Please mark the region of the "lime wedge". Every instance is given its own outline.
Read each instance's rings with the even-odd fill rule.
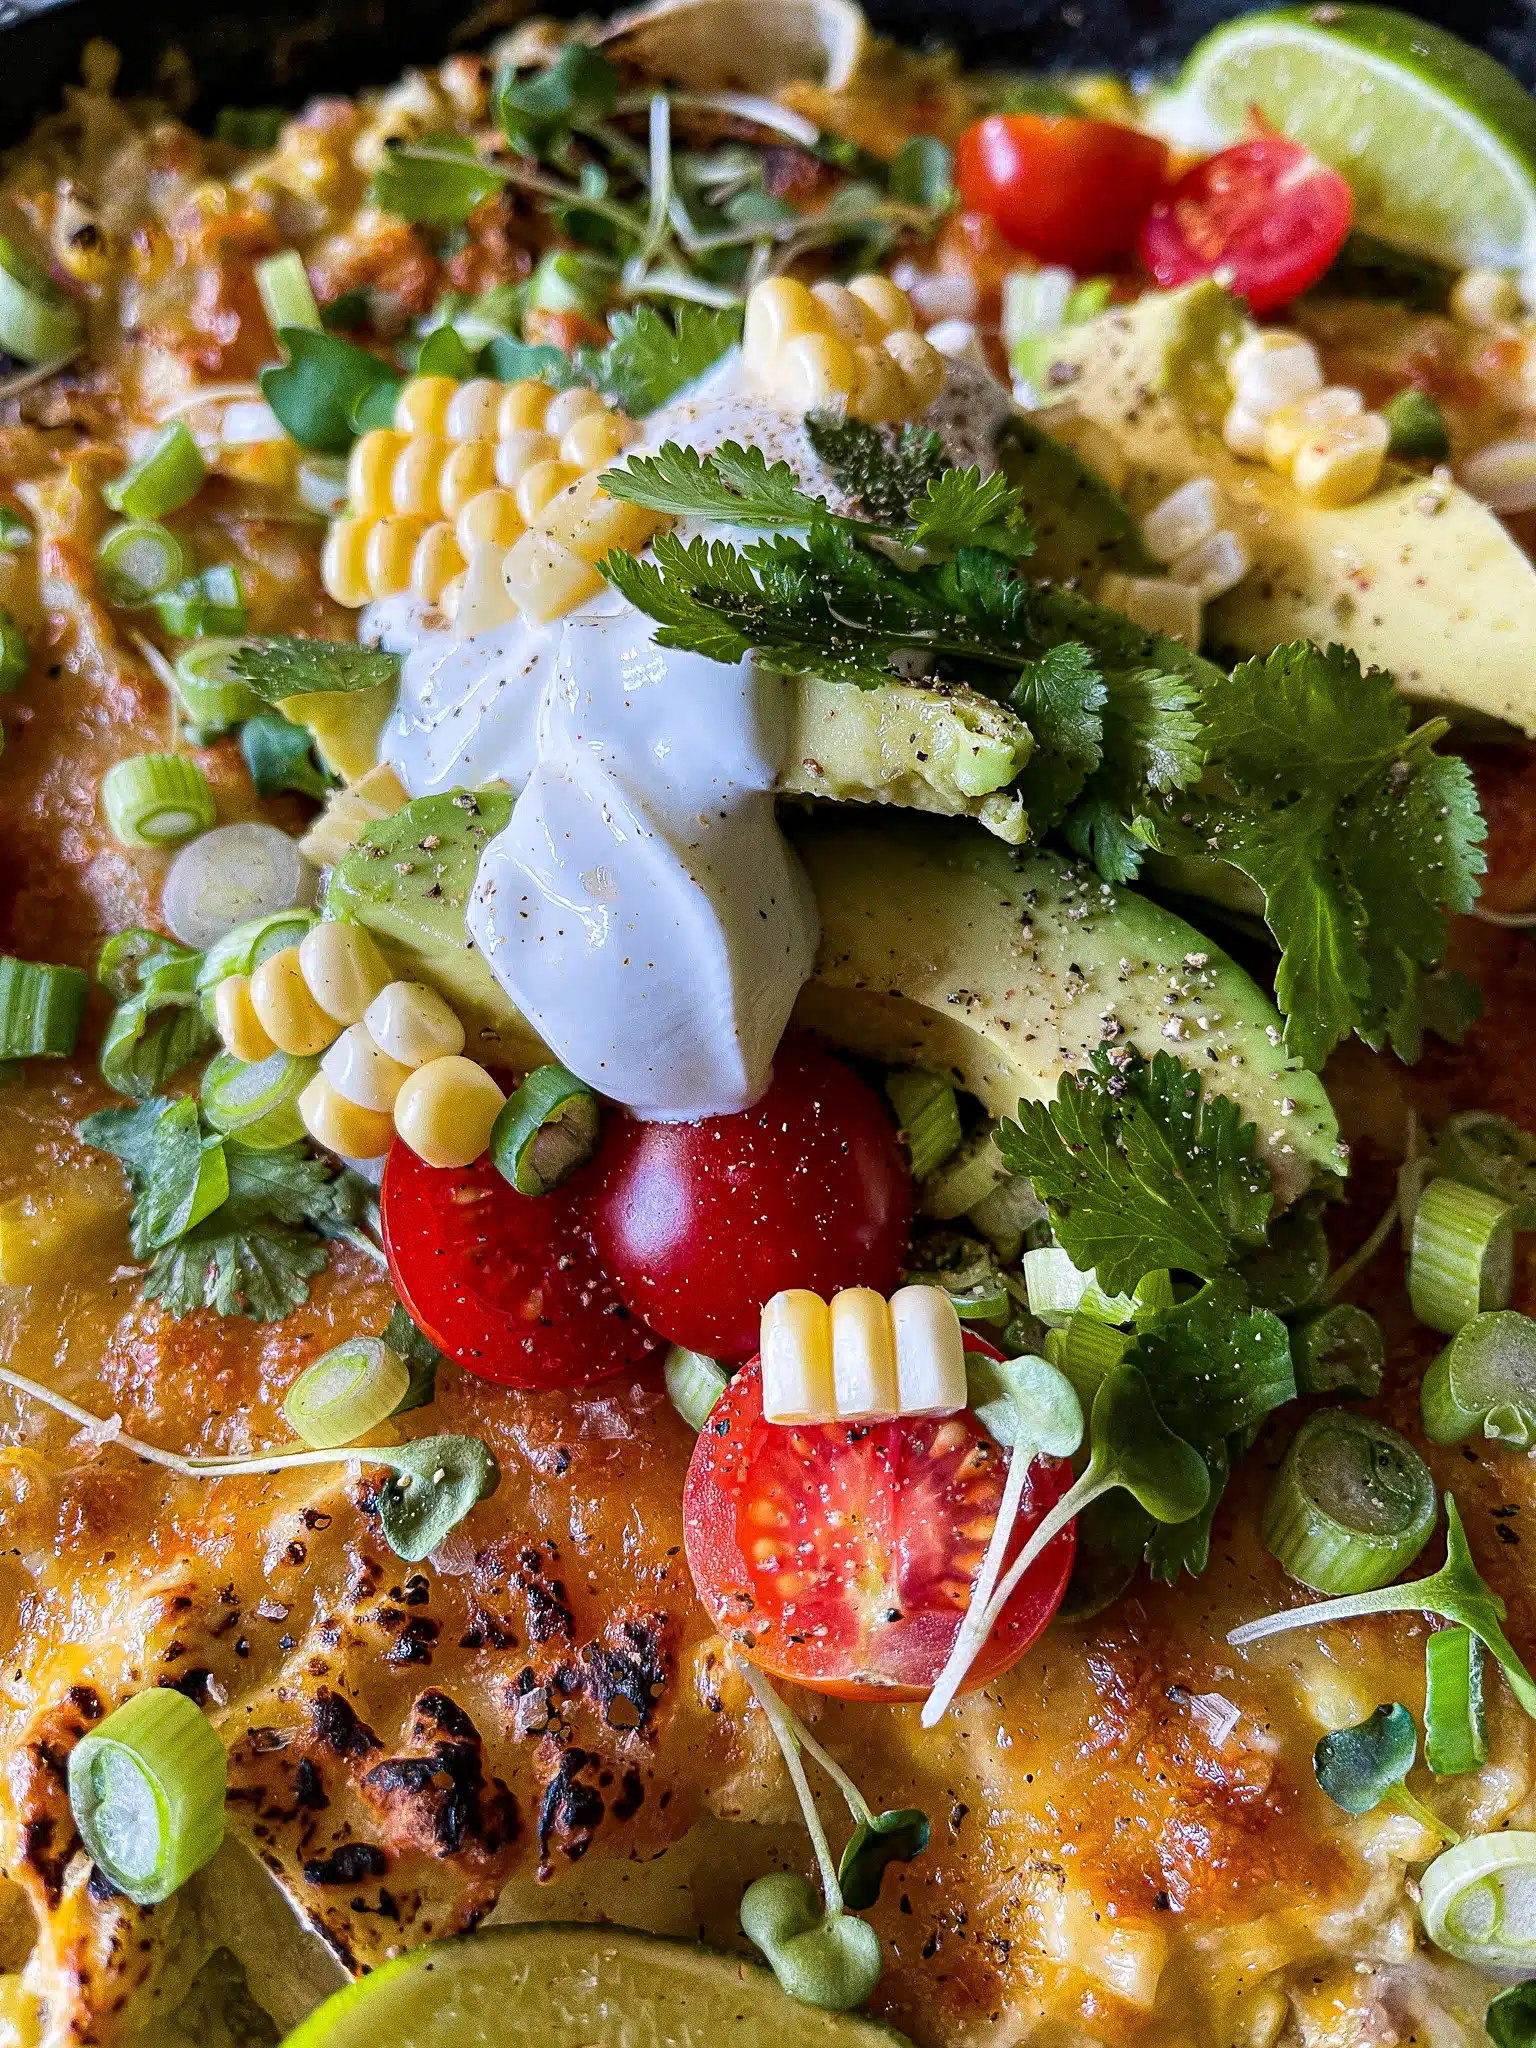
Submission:
[[[1451,266],[1525,271],[1536,265],[1536,102],[1500,64],[1443,29],[1391,9],[1350,5],[1320,5],[1245,16],[1213,32],[1194,49],[1175,85],[1148,107],[1148,124],[1167,139],[1189,149],[1218,149],[1247,130],[1251,110],[1347,176],[1356,195],[1359,227],[1395,245]]]
[[[906,2037],[878,2021],[799,2004],[781,1991],[771,1971],[751,1961],[681,1941],[611,1927],[534,1923],[492,1929],[414,1950],[332,1996],[289,2036],[283,2048],[495,2048],[583,2048],[605,2043],[669,2044],[729,2042],[731,2048],[912,2048]]]

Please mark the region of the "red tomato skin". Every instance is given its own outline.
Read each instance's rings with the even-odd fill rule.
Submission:
[[[1354,202],[1348,182],[1298,144],[1280,135],[1262,135],[1237,144],[1195,165],[1151,209],[1140,234],[1140,255],[1160,286],[1171,289],[1218,272],[1258,315],[1288,303],[1323,277],[1340,250],[1353,220]]]
[[[793,1517],[797,1505],[858,1506],[860,1526],[871,1524],[869,1495],[837,1485],[837,1457],[857,1457],[878,1476],[897,1509],[899,1528],[890,1554],[918,1570],[942,1556],[955,1520],[921,1491],[937,1432],[959,1426],[961,1453],[990,1440],[972,1416],[789,1428],[762,1420],[760,1362],[755,1358],[734,1376],[697,1440],[684,1489],[684,1548],[699,1598],[722,1633],[765,1672],[791,1683],[844,1698],[899,1704],[926,1697],[953,1648],[962,1610],[950,1597],[923,1607],[909,1598],[875,1643],[876,1667],[851,1663],[837,1626],[850,1607],[835,1595],[795,1607],[770,1605],[743,1548],[743,1528],[757,1530],[756,1508],[790,1517],[762,1527],[789,1535],[787,1560],[809,1574],[808,1550],[820,1561],[838,1538]],[[1065,1594],[1075,1551],[1074,1523],[1055,1537],[1021,1583],[968,1674],[962,1691],[973,1691],[1014,1666],[1047,1625]],[[1010,1562],[1044,1514],[1072,1484],[1068,1461],[1040,1459],[1033,1466],[1008,1555]],[[806,1447],[801,1466],[814,1475],[799,1496],[782,1486],[786,1469],[793,1474],[796,1438]],[[861,1588],[866,1600],[892,1597],[884,1580],[876,1592]],[[775,1490],[755,1491],[754,1470]],[[966,1348],[996,1353],[970,1337]]]
[[[852,1070],[805,1037],[781,1044],[768,1090],[752,1109],[678,1124],[642,1123],[612,1112],[591,1174],[598,1186],[591,1208],[595,1241],[603,1263],[631,1311],[672,1341],[729,1362],[757,1351],[762,1304],[784,1287],[807,1288],[827,1296],[844,1287],[867,1286],[888,1294],[898,1285],[912,1221],[913,1183],[893,1120],[879,1096]]]
[[[1161,141],[1119,124],[1069,116],[1002,114],[988,116],[965,131],[957,145],[957,181],[966,209],[991,215],[1006,240],[1044,263],[1065,265],[1082,272],[1105,268],[1133,252],[1144,219],[1166,180],[1167,148]]]
[[[661,1342],[624,1307],[593,1250],[579,1175],[551,1193],[537,1198],[519,1195],[485,1157],[464,1169],[434,1169],[397,1139],[388,1156],[381,1194],[382,1231],[393,1283],[411,1317],[441,1350],[480,1377],[512,1388],[539,1389],[580,1385],[641,1364]]]

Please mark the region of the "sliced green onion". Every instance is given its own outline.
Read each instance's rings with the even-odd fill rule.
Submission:
[[[99,581],[109,604],[122,607],[144,606],[175,584],[185,574],[186,558],[181,543],[173,533],[156,521],[132,520],[111,527],[99,543],[96,558]]]
[[[1008,1317],[1013,1307],[1012,1296],[990,1250],[976,1239],[957,1232],[942,1231],[925,1234],[918,1239],[913,1250],[914,1266],[905,1274],[905,1284],[931,1285],[946,1293],[962,1320],[993,1322]]]
[[[83,970],[70,966],[42,964],[0,955],[0,1060],[43,1056],[68,1057],[75,1051],[90,979]]]
[[[1425,1432],[1433,1442],[1450,1445],[1478,1433],[1525,1451],[1536,1441],[1536,1321],[1513,1310],[1485,1313],[1464,1324],[1432,1364],[1422,1383],[1421,1400]]]
[[[0,504],[0,549],[12,552],[23,550],[32,544],[34,536],[32,528],[13,508]]]
[[[9,693],[18,688],[25,679],[30,669],[31,653],[29,643],[9,611],[0,607],[0,692]]]
[[[217,1053],[205,1069],[200,1090],[203,1114],[215,1131],[239,1137],[241,1143],[255,1150],[274,1150],[302,1139],[305,1132],[297,1100],[318,1069],[318,1060],[275,1051],[262,1060],[246,1064],[227,1052]]]
[[[147,451],[129,469],[103,487],[102,496],[110,508],[131,520],[156,521],[188,504],[200,491],[208,475],[207,465],[192,434],[183,421],[177,420],[163,428]]]
[[[1420,1911],[1426,1934],[1445,1953],[1487,1971],[1531,1972],[1536,1966],[1536,1833],[1519,1829],[1472,1836],[1435,1858],[1422,1873]]]
[[[294,909],[312,900],[316,876],[303,859],[296,840],[272,824],[250,819],[208,831],[176,853],[166,874],[161,899],[161,918],[172,935],[197,950],[206,950],[240,924]]]
[[[145,754],[116,763],[102,779],[101,792],[109,826],[122,845],[134,848],[152,848],[178,844],[211,827],[216,813],[211,790],[201,770],[186,757],[169,754]]]
[[[312,909],[291,908],[241,922],[214,940],[205,953],[196,982],[205,1017],[213,1021],[216,984],[233,974],[250,974],[264,960],[299,943],[319,919]]]
[[[600,1106],[598,1096],[572,1072],[554,1062],[533,1070],[509,1098],[495,1120],[490,1137],[490,1157],[498,1172],[522,1195],[537,1196],[550,1192],[588,1161],[596,1150],[600,1121]]]
[[[967,1219],[991,1245],[1006,1265],[1016,1262],[1024,1246],[1026,1233],[1047,1221],[1047,1209],[1036,1193],[1028,1176],[1015,1173],[1001,1182],[967,1213]]]
[[[954,1087],[940,1074],[920,1069],[899,1069],[886,1074],[885,1089],[899,1123],[909,1153],[913,1178],[923,1181],[958,1150],[962,1135]]]
[[[919,1192],[919,1205],[923,1214],[937,1221],[952,1221],[968,1213],[1010,1175],[993,1140],[993,1127],[987,1126],[975,1132],[960,1145],[959,1149],[924,1181]]]
[[[1047,1349],[1047,1358],[1070,1382],[1085,1410],[1089,1409],[1101,1383],[1120,1362],[1131,1342],[1130,1336],[1092,1312],[1080,1311],[1071,1317],[1064,1329],[1050,1333],[1058,1339],[1058,1347],[1054,1355]]]
[[[1536,2041],[1536,1979],[1527,1979],[1500,1992],[1490,2000],[1485,2012],[1484,2023],[1488,2039],[1494,2048],[1531,2048]]]
[[[164,629],[173,636],[184,638],[243,634],[248,626],[248,614],[238,577],[231,564],[216,564],[164,591],[155,599],[155,610]]]
[[[79,345],[83,331],[79,310],[48,277],[7,239],[0,236],[0,348],[29,364],[43,363],[71,352]]]
[[[264,701],[250,686],[233,678],[229,670],[233,655],[250,643],[232,636],[200,640],[180,652],[175,663],[176,693],[189,720],[210,734],[222,733],[263,711]]]
[[[410,1371],[402,1358],[380,1338],[363,1337],[338,1345],[317,1358],[294,1382],[283,1403],[283,1413],[296,1435],[313,1448],[333,1448],[353,1443],[395,1413],[410,1387]]]
[[[1509,1119],[1487,1111],[1474,1110],[1457,1114],[1450,1119],[1439,1137],[1435,1153],[1442,1172],[1453,1180],[1492,1195],[1516,1208],[1515,1230],[1536,1229],[1536,1138]]]
[[[1442,1177],[1426,1186],[1414,1215],[1407,1283],[1414,1313],[1421,1323],[1451,1335],[1481,1312],[1507,1307],[1513,1286],[1515,1209],[1485,1191]]]
[[[714,1358],[674,1345],[668,1353],[664,1369],[666,1389],[673,1406],[688,1425],[697,1432],[701,1430],[728,1383],[728,1376]]]
[[[1453,1626],[1434,1630],[1426,1640],[1425,1758],[1431,1770],[1440,1775],[1453,1775],[1479,1768],[1489,1756],[1484,1694],[1484,1657],[1481,1642],[1465,1627]]]
[[[284,327],[322,331],[322,321],[302,257],[296,250],[288,248],[256,265],[256,281],[263,306],[274,336]]]
[[[1448,459],[1451,444],[1443,412],[1430,394],[1416,387],[1407,387],[1395,394],[1382,410],[1389,429],[1388,452],[1396,457],[1440,462]]]
[[[214,1856],[223,1841],[228,1759],[218,1733],[197,1706],[181,1692],[166,1686],[137,1694],[81,1738],[69,1757],[68,1782],[71,1811],[88,1854],[105,1876],[136,1905],[152,1905],[167,1899]]]
[[[1368,1311],[1352,1304],[1336,1303],[1303,1311],[1290,1325],[1292,1361],[1299,1392],[1306,1394],[1349,1394],[1371,1399],[1379,1392],[1384,1371],[1385,1347],[1380,1325]]]
[[[345,510],[349,495],[347,464],[342,458],[311,455],[299,463],[296,475],[296,490],[300,502],[306,509],[327,518],[340,516]]]
[[[1429,1468],[1402,1436],[1368,1418],[1339,1409],[1328,1409],[1310,1416],[1300,1427],[1272,1488],[1264,1513],[1263,1534],[1272,1553],[1292,1577],[1315,1590],[1343,1596],[1386,1585],[1419,1555],[1437,1519],[1437,1495]]]
[[[1031,1312],[1049,1327],[1064,1327],[1080,1310],[1107,1324],[1129,1323],[1138,1305],[1130,1295],[1107,1296],[1099,1286],[1094,1274],[1077,1269],[1066,1252],[1056,1245],[1026,1251],[1022,1263]]]
[[[592,318],[604,311],[611,299],[618,279],[617,266],[601,258],[577,249],[551,249],[540,260],[526,284],[526,306],[557,314],[580,314]]]

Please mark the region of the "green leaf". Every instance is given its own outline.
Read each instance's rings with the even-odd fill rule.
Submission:
[[[1079,1398],[1070,1381],[1045,1359],[1027,1354],[1016,1358],[995,1360],[980,1352],[966,1352],[968,1404],[975,1417],[996,1441],[1016,1455],[1022,1447],[1025,1456],[1069,1457],[1081,1446],[1085,1423]]]
[[[150,1266],[142,1286],[146,1298],[159,1300],[169,1313],[179,1317],[207,1307],[222,1315],[245,1315],[259,1321],[280,1320],[308,1299],[308,1280],[325,1268],[328,1256],[325,1243],[307,1231],[256,1216],[233,1228],[222,1209],[159,1252]]]
[[[338,335],[285,326],[277,335],[288,360],[260,372],[261,392],[290,436],[306,449],[327,454],[346,454],[354,438],[353,412],[365,393],[378,384],[396,381],[399,373],[377,356]]]
[[[1134,1048],[1097,1048],[1084,1072],[1062,1076],[1054,1103],[1020,1102],[1017,1123],[1003,1122],[995,1141],[1007,1166],[1030,1176],[1039,1195],[1048,1203],[1055,1236],[1081,1270],[1093,1269],[1106,1293],[1128,1292],[1147,1273],[1162,1267],[1212,1278],[1263,1242],[1272,1202],[1268,1170],[1255,1151],[1255,1131],[1228,1097],[1204,1095],[1202,1076],[1169,1054],[1160,1051],[1149,1066]]]
[[[370,384],[356,396],[349,409],[349,423],[354,435],[360,435],[372,429],[393,429],[399,395],[406,379],[391,377]]]
[[[1417,1758],[1418,1734],[1411,1713],[1399,1703],[1378,1706],[1363,1722],[1325,1735],[1314,1748],[1314,1769],[1320,1788],[1337,1805],[1351,1814],[1365,1814],[1380,1805],[1391,1790],[1403,1783]]]
[[[202,955],[156,933],[137,929],[115,935],[104,948],[97,967],[98,978],[118,1000],[102,1042],[100,1061],[103,1077],[116,1092],[143,1100],[155,1095],[171,1078],[214,1044],[217,1035],[202,1014],[195,983]]]
[[[1017,785],[1032,824],[1042,831],[1060,822],[1103,757],[1104,712],[1109,700],[1108,686],[1083,642],[1067,640],[1025,666],[1012,693],[1012,704],[1028,725],[1037,745]]]
[[[484,353],[487,373],[504,382],[535,380],[543,382],[558,390],[571,388],[589,381],[566,352],[550,344],[530,344],[504,335],[489,340]]]
[[[410,1382],[406,1393],[394,1412],[398,1415],[431,1403],[435,1396],[436,1378],[439,1367],[446,1362],[444,1356],[418,1327],[403,1306],[396,1305],[382,1334],[382,1339],[406,1364],[410,1373]]]
[[[424,136],[418,144],[390,146],[369,187],[369,202],[383,211],[414,224],[439,228],[460,227],[477,205],[505,182],[499,173],[482,162],[473,145],[452,131]]]
[[[878,1983],[884,1962],[879,1938],[867,1921],[837,1910],[825,1910],[814,1885],[796,1872],[775,1872],[754,1880],[743,1896],[740,1911],[742,1930],[769,1962],[782,1989],[799,2002],[838,2012],[864,2005]]]
[[[487,1446],[477,1438],[465,1435],[433,1435],[369,1453],[389,1462],[393,1474],[376,1496],[381,1528],[392,1549],[404,1560],[418,1563],[430,1555],[479,1502],[495,1491],[500,1481],[500,1468]]]
[[[1536,2048],[1536,1978],[1510,1987],[1495,1996],[1487,2008],[1485,2020],[1486,2031],[1495,2048]]]
[[[799,528],[828,513],[825,501],[805,494],[786,461],[768,462],[761,449],[728,442],[710,456],[668,440],[655,454],[631,457],[625,464],[604,473],[602,480],[606,494],[678,517],[719,521],[755,528]]]
[[[521,71],[508,67],[499,74],[494,92],[494,113],[512,147],[522,155],[537,158],[546,155],[577,126],[607,119],[617,102],[620,75],[609,61],[581,41],[568,42],[553,65]]]
[[[915,544],[932,550],[957,552],[962,548],[983,548],[1015,561],[1033,552],[1034,540],[1030,523],[1021,508],[1021,497],[1000,472],[983,479],[978,468],[947,468],[938,476],[929,479],[923,492],[910,505]]]
[[[463,381],[473,378],[478,372],[478,354],[469,348],[452,325],[444,324],[432,329],[425,337],[418,353],[415,369],[417,375],[440,375]]]
[[[947,209],[955,203],[952,151],[938,136],[921,134],[909,138],[890,162],[889,176],[892,195],[905,203],[937,210]]]
[[[230,1188],[225,1143],[203,1137],[195,1098],[185,1097],[172,1101],[157,1096],[130,1109],[103,1109],[76,1127],[83,1141],[120,1159],[136,1197],[130,1222],[130,1246],[140,1260],[186,1233],[223,1202]]]
[[[840,1859],[838,1875],[846,1906],[860,1912],[878,1902],[886,1868],[893,1862],[910,1862],[927,1848],[930,1837],[929,1817],[919,1809],[888,1810],[859,1822]]]
[[[1404,995],[1387,1017],[1387,1032],[1392,1049],[1403,1062],[1413,1064],[1422,1056],[1425,1033],[1431,1032],[1452,1045],[1460,1045],[1473,1024],[1483,1016],[1484,1004],[1480,987],[1453,967],[1430,970],[1416,968],[1408,977]]]
[[[1121,1363],[1106,1376],[1095,1397],[1091,1417],[1092,1451],[1089,1468],[1078,1483],[1086,1492],[1102,1493],[1116,1486],[1130,1493],[1142,1508],[1160,1523],[1183,1524],[1198,1516],[1207,1505],[1211,1483],[1204,1459],[1163,1422],[1144,1376],[1132,1366]]]
[[[843,492],[858,503],[866,517],[880,525],[893,527],[906,522],[912,504],[942,475],[947,466],[942,438],[934,430],[908,425],[896,437],[873,426],[815,410],[806,417],[805,428],[813,448]]]
[[[1101,761],[1088,778],[1079,805],[1067,822],[1066,837],[1075,850],[1092,861],[1104,880],[1127,883],[1136,877],[1150,829],[1136,829],[1150,807],[1149,793],[1164,794],[1184,789],[1199,776],[1202,764],[1202,736],[1195,689],[1185,676],[1149,668],[1109,671],[1105,678],[1109,697],[1103,720],[1104,743]]]
[[[346,692],[379,687],[398,680],[400,657],[396,654],[351,643],[290,635],[275,635],[249,641],[231,654],[228,670],[230,678],[245,684],[271,704],[294,695],[315,692]]]
[[[647,304],[609,316],[610,341],[592,363],[594,382],[610,401],[635,418],[650,414],[704,374],[741,338],[742,316],[738,308],[714,309],[679,301],[672,321]]]
[[[255,716],[244,722],[240,734],[240,748],[256,794],[264,797],[290,791],[324,802],[330,786],[313,755],[309,731],[274,713]]]

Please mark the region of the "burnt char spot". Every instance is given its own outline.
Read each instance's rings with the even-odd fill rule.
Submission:
[[[495,1613],[477,1604],[472,1611],[470,1624],[460,1639],[460,1647],[466,1649],[490,1648],[499,1652],[518,1648],[518,1638]]]
[[[67,1699],[88,1723],[101,1719],[103,1708],[100,1697],[94,1688],[86,1685],[77,1685],[68,1688]]]
[[[541,1806],[538,1827],[538,1843],[541,1859],[547,1859],[550,1841],[557,1832],[564,1836],[564,1852],[573,1861],[578,1860],[590,1846],[592,1836],[604,1817],[604,1801],[595,1787],[579,1782],[580,1770],[599,1761],[574,1746],[563,1753],[556,1775],[547,1786]]]
[[[433,1649],[441,1633],[441,1623],[424,1615],[416,1615],[407,1620],[395,1640],[384,1653],[384,1661],[394,1667],[412,1664],[429,1665],[432,1661]]]
[[[468,1713],[444,1693],[432,1691],[420,1695],[413,1710],[413,1738],[419,1741],[427,1740],[433,1732],[453,1742],[478,1745],[480,1741],[478,1730]]]
[[[564,1583],[557,1579],[546,1583],[538,1574],[536,1553],[524,1553],[525,1572],[519,1575],[518,1582],[527,1602],[528,1616],[527,1626],[530,1643],[537,1646],[556,1640],[574,1642],[574,1617],[566,1601]]]
[[[117,1888],[111,1879],[99,1866],[93,1865],[86,1886],[87,1897],[95,1904],[100,1905],[105,1904],[120,1895]]]
[[[347,1701],[327,1689],[320,1689],[311,1712],[312,1726],[316,1742],[339,1756],[358,1758],[368,1755],[383,1748],[379,1738],[360,1719]]]
[[[588,1687],[596,1707],[609,1727],[631,1731],[644,1726],[665,1689],[668,1671],[664,1648],[666,1618],[657,1614],[623,1622],[609,1632],[610,1642],[589,1644],[580,1652],[589,1669]]]
[[[625,1773],[622,1781],[620,1796],[611,1803],[610,1811],[615,1820],[624,1821],[633,1817],[644,1803],[645,1794],[643,1783],[638,1772],[631,1770]]]
[[[166,1677],[156,1681],[161,1688],[178,1691],[199,1707],[209,1704],[209,1683],[213,1674],[205,1667],[192,1667],[177,1678]]]
[[[388,1858],[383,1850],[376,1845],[362,1842],[343,1843],[326,1858],[307,1861],[302,1865],[304,1878],[313,1885],[353,1885],[371,1878],[383,1877],[388,1868]]]
[[[394,1845],[414,1847],[434,1856],[464,1856],[482,1864],[516,1840],[518,1824],[515,1800],[501,1779],[486,1780],[481,1739],[472,1719],[458,1704],[439,1691],[421,1694],[413,1710],[409,1741],[425,1753],[386,1758],[365,1773],[361,1787]]]
[[[325,1809],[329,1803],[318,1768],[310,1758],[301,1758],[295,1772],[295,1797],[297,1808],[314,1811]]]
[[[23,1832],[23,1861],[37,1876],[50,1908],[57,1908],[61,1899],[64,1874],[74,1842],[74,1830],[57,1830],[53,1817],[40,1816],[27,1820]]]

